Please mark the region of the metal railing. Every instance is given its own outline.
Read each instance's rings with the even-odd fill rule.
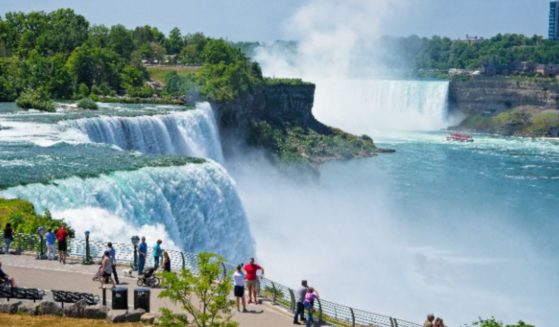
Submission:
[[[314,304],[316,321],[318,325],[327,325],[345,327],[422,327],[418,324],[384,315],[368,312],[318,298]],[[261,276],[260,281],[260,294],[266,296],[274,304],[282,307],[291,312],[295,312],[296,304],[295,291],[286,286]],[[192,253],[173,250],[166,250],[170,257],[172,270],[177,271],[187,268],[197,273],[196,260],[196,254]],[[40,251],[40,239],[38,235],[16,234],[12,246],[16,251]],[[132,244],[112,242],[115,249],[117,262],[134,263],[134,249]],[[86,256],[86,239],[69,239],[68,251],[70,255],[82,258]],[[89,240],[90,257],[100,259],[106,248],[106,242],[95,240]],[[226,262],[223,266],[223,274],[225,275],[235,270],[235,265]],[[146,266],[152,263],[152,249],[148,247],[148,258],[146,262]],[[4,236],[0,234],[0,247],[4,246]]]

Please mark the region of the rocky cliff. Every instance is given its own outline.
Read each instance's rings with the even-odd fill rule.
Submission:
[[[253,92],[231,102],[221,103],[213,103],[219,118],[225,155],[232,146],[238,145],[237,140],[242,139],[248,145],[265,149],[275,160],[283,162],[308,163],[314,165],[330,160],[357,158],[375,155],[378,151],[372,139],[366,136],[355,136],[325,125],[316,120],[312,112],[314,97],[315,85],[307,83],[293,84],[285,83],[283,84],[265,85],[261,86]]]
[[[466,117],[456,129],[520,136],[534,136],[559,137],[559,83],[554,79],[502,78],[475,78],[464,81],[451,81],[449,88],[449,111]]]
[[[517,107],[531,107],[537,109],[559,109],[559,85],[556,81],[547,79],[533,80],[522,80],[511,78],[475,78],[465,81],[451,81],[449,88],[449,110],[452,112],[459,112],[467,114],[484,114],[488,115],[495,114]]]

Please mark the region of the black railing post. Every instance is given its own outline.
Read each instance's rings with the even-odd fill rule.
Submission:
[[[272,301],[275,306],[277,303],[277,292],[278,292],[273,281],[270,281],[272,286]]]
[[[294,292],[293,290],[289,288],[288,290],[289,290],[291,302],[290,303],[290,308],[293,313],[295,313],[296,309],[296,305]]]
[[[221,265],[222,265],[223,279],[224,279],[224,281],[227,276],[227,269],[225,263],[222,262]]]
[[[137,244],[133,244],[133,265],[132,267],[133,271],[137,271],[138,269],[138,257],[137,248]]]
[[[103,306],[107,306],[106,295],[106,288],[103,287],[102,292],[102,302]]]
[[[181,251],[180,251],[182,262],[182,269],[184,270],[186,267],[185,257],[183,252]]]
[[[321,303],[320,298],[318,298],[316,299],[319,307],[319,311],[318,324],[315,320],[315,326],[319,326],[323,323],[322,318],[322,307]]]
[[[353,310],[350,306],[349,309],[351,315],[352,327],[355,327],[355,315]]]

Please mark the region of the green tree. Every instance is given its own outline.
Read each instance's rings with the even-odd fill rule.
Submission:
[[[168,39],[167,39],[165,44],[166,46],[166,50],[168,54],[177,54],[180,52],[184,45],[184,41],[179,28],[175,27],[170,32]]]
[[[111,27],[109,34],[109,46],[113,51],[121,56],[126,59],[130,59],[131,55],[135,48],[133,37],[131,32],[127,30],[124,26],[119,24]]]
[[[169,272],[162,274],[162,285],[165,289],[160,293],[159,297],[169,299],[178,304],[187,314],[177,314],[166,308],[161,309],[162,314],[161,325],[174,327],[185,326],[208,327],[232,327],[237,326],[236,322],[231,321],[231,312],[235,302],[228,297],[232,289],[232,281],[230,276],[222,277],[221,270],[224,259],[220,256],[210,253],[199,253],[197,259],[198,275],[186,268],[177,274]]]
[[[196,33],[194,34],[190,34],[185,37],[185,45],[181,51],[179,56],[183,64],[198,65],[202,63],[202,53],[209,39],[201,33]]]

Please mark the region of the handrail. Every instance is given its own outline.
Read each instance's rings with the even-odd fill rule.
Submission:
[[[325,323],[332,326],[349,327],[422,327],[418,324],[380,314],[373,313],[338,304],[321,298],[313,304],[317,313],[319,325]],[[296,307],[295,290],[266,278],[260,277],[260,293],[272,299],[273,303],[284,308],[289,311],[294,312]],[[197,273],[196,260],[196,254],[174,250],[166,250],[170,257],[172,270],[178,271],[185,268]],[[14,238],[15,248],[19,251],[38,251],[40,244],[38,235],[23,234],[17,233]],[[112,242],[116,252],[116,259],[121,262],[134,263],[134,250],[131,244]],[[74,238],[69,240],[68,251],[71,256],[85,257],[86,240]],[[89,240],[90,254],[92,258],[101,258],[105,248],[106,242],[95,240]],[[229,274],[235,270],[235,265],[225,262],[222,268],[224,274]],[[152,249],[148,248],[147,258],[152,257]],[[0,246],[4,245],[2,233],[0,234]],[[152,261],[147,260],[146,265]]]

